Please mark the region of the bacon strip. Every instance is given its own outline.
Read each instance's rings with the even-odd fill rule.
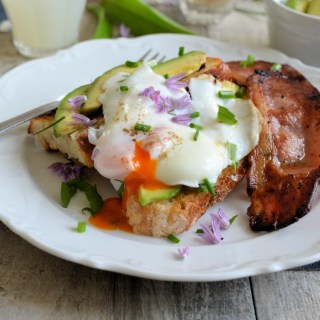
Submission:
[[[250,71],[246,68],[237,74],[236,66],[229,65],[233,71],[233,75],[237,75],[239,84],[243,84],[245,78],[254,72],[257,74],[248,77],[247,84],[249,96],[262,114],[262,131],[260,135],[260,140],[258,145],[249,156],[249,163],[250,167],[247,176],[248,192],[251,197],[251,205],[248,209],[250,227],[256,231],[267,231],[282,228],[296,221],[310,211],[313,193],[314,195],[320,176],[320,93],[304,77],[291,67],[287,66],[282,67],[281,72],[270,72],[270,65],[259,62],[259,70],[255,64]]]

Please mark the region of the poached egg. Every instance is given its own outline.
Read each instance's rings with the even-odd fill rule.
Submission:
[[[90,128],[89,135],[89,141],[95,145],[94,158],[94,166],[101,175],[107,178],[123,181],[133,177],[137,184],[149,182],[154,188],[160,188],[166,186],[183,185],[196,188],[207,178],[213,185],[224,168],[231,164],[235,165],[253,149],[258,142],[260,130],[260,115],[250,99],[228,98],[221,98],[219,92],[226,90],[237,90],[237,86],[230,82],[224,81],[220,82],[212,76],[206,74],[190,79],[187,90],[183,84],[177,87],[170,85],[168,80],[154,72],[149,65],[144,64],[132,73],[119,73],[108,79],[104,84],[104,93],[100,96],[105,122],[99,129]],[[234,124],[222,123],[218,113],[222,105],[233,115],[236,120]],[[142,125],[150,130],[138,130],[136,124]],[[230,146],[233,146],[232,156],[230,152]]]

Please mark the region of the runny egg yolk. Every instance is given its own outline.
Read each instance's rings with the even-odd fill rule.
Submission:
[[[154,190],[159,190],[168,186],[156,179],[156,173],[157,161],[150,158],[150,154],[142,148],[138,142],[136,142],[135,147],[134,154],[132,159],[134,170],[128,174],[124,181],[125,186],[122,200],[119,198],[110,198],[105,200],[103,208],[96,215],[89,217],[89,222],[100,229],[111,230],[117,229],[128,232],[132,232],[132,228],[129,224],[125,213],[127,200],[132,195],[137,193],[140,185],[143,185],[145,189]]]

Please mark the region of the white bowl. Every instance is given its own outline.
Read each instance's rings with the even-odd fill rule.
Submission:
[[[269,30],[270,46],[302,61],[307,64],[320,67],[320,17],[299,12],[292,9],[284,5],[284,0],[266,0],[269,19]]]

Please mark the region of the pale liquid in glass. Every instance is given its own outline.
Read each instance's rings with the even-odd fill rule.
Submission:
[[[12,25],[13,37],[14,44],[19,52],[27,56],[40,56],[52,53],[60,49],[65,48],[77,42],[79,34],[80,24],[82,16],[85,6],[86,0],[2,0],[6,11]]]

